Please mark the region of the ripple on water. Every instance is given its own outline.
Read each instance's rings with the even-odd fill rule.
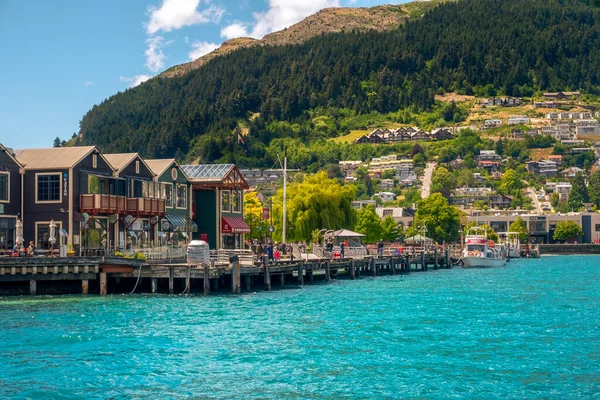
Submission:
[[[299,289],[250,293],[239,296],[138,296],[22,298],[5,298],[0,301],[0,398],[283,398],[287,399],[380,398],[416,397],[421,398],[536,398],[591,398],[600,396],[600,318],[598,257],[553,257],[540,260],[520,260],[498,269],[456,269],[319,284]]]

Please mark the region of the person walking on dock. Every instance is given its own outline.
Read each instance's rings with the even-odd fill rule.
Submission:
[[[274,258],[273,244],[271,242],[267,247],[267,253],[270,261],[274,262],[275,261]]]
[[[383,250],[384,246],[383,239],[379,239],[381,240],[377,243],[378,255],[380,257],[384,256],[383,255]]]
[[[341,242],[340,243],[340,249],[341,259],[344,259],[345,257],[345,245],[343,241]]]

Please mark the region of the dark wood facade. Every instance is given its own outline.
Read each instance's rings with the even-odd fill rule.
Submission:
[[[0,247],[0,251],[10,251],[16,242],[16,220],[21,217],[22,210],[21,205],[21,166],[8,149],[0,145]]]

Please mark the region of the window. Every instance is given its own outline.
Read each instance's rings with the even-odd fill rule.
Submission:
[[[228,191],[222,191],[221,194],[222,199],[221,200],[222,204],[221,206],[221,210],[226,212],[230,212],[231,208],[230,199],[230,192]]]
[[[171,172],[171,176],[174,181],[177,180],[178,174],[177,168],[172,168]]]
[[[9,195],[9,191],[10,177],[8,173],[0,173],[0,201],[7,202],[10,200]]]
[[[172,184],[168,183],[170,184],[163,184],[163,198],[164,198],[166,202],[166,206],[172,208],[173,206],[173,195],[172,197],[173,192],[173,188]]]
[[[35,244],[38,249],[50,249],[50,222],[36,222],[35,227],[36,225],[36,239]],[[57,244],[58,246],[60,236],[59,231],[61,228],[61,221],[55,221],[55,230],[54,237],[56,240],[54,244],[56,248]],[[29,242],[22,244],[26,247],[29,247]]]
[[[61,189],[60,174],[45,174],[43,175],[37,175],[37,202],[61,202]]]
[[[140,162],[138,161],[137,160],[135,165],[136,165],[135,169],[136,167],[136,174],[139,174],[140,168]]]
[[[177,208],[187,208],[187,186],[185,185],[177,185]]]
[[[97,154],[93,154],[92,163],[93,165],[92,166],[93,168],[97,168],[97,156],[98,158]]]
[[[600,224],[595,224],[595,230],[596,232],[600,232]]]
[[[242,210],[242,202],[241,195],[239,191],[233,191],[231,192],[232,196],[232,206],[233,212],[241,212]]]
[[[383,212],[383,217],[392,216],[393,216],[393,210],[388,209],[384,209]]]

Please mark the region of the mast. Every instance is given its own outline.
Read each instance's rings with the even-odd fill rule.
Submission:
[[[284,156],[283,180],[283,226],[282,239],[282,243],[286,244],[286,224],[287,210],[286,206],[287,188],[287,157],[285,154]]]

